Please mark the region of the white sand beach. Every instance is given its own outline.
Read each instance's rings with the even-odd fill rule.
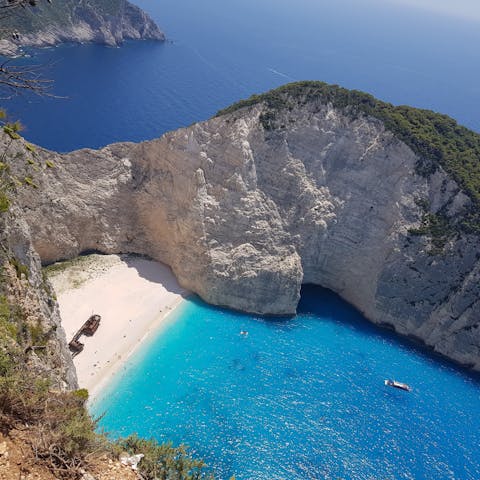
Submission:
[[[127,359],[149,334],[166,324],[168,315],[182,300],[187,293],[178,284],[170,269],[161,263],[132,256],[104,255],[89,255],[64,264],[57,264],[49,271],[48,275],[56,291],[62,319],[68,342],[83,324],[93,313],[101,315],[101,323],[96,333],[92,337],[82,336],[80,340],[86,346],[74,359],[80,387],[89,389],[91,399],[98,393],[100,389],[122,366]]]

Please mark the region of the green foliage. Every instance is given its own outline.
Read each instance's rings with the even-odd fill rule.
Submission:
[[[32,153],[36,153],[36,148],[31,144],[26,142],[25,145],[25,149]]]
[[[34,325],[28,325],[28,332],[30,339],[31,344],[35,346],[44,346],[47,344],[49,337],[49,333],[45,332],[40,322],[38,322]]]
[[[22,278],[22,275],[24,275],[27,279],[29,275],[29,271],[27,266],[23,264],[17,259],[15,257],[11,257],[13,258],[10,258],[10,263],[15,269],[18,278]]]
[[[14,363],[14,361],[10,354],[2,348],[0,348],[0,377],[5,377],[12,368]],[[0,383],[1,385],[1,381],[0,379]]]
[[[11,322],[11,315],[10,306],[5,296],[0,294],[0,377],[4,376],[14,367],[14,360],[11,353],[12,345],[15,345],[15,342],[17,334],[17,329],[15,324]]]
[[[448,116],[429,111],[406,106],[397,106],[381,101],[366,93],[320,82],[309,81],[292,83],[260,95],[254,95],[248,99],[239,102],[217,113],[223,115],[235,112],[239,109],[263,103],[265,107],[259,119],[266,131],[285,127],[276,122],[279,111],[291,110],[296,107],[308,104],[329,104],[343,110],[351,116],[367,115],[382,121],[385,127],[411,148],[421,158],[416,168],[420,175],[430,175],[440,166],[451,176],[471,199],[473,204],[472,208],[459,223],[462,230],[474,233],[480,233],[480,134],[458,125],[456,121]]]
[[[0,349],[0,421],[4,428],[22,425],[29,429],[29,440],[38,459],[42,460],[62,478],[79,478],[81,469],[86,466],[87,456],[101,450],[106,452],[106,438],[95,432],[96,422],[89,415],[84,405],[84,395],[73,392],[64,392],[52,391],[49,380],[38,376],[28,368],[20,354],[15,355]]]
[[[45,276],[47,279],[50,275],[60,273],[64,271],[71,266],[72,266],[71,260],[66,260],[68,261],[60,262],[56,262],[49,265],[45,266],[42,270]]]
[[[21,137],[18,132],[19,132],[23,129],[22,128],[19,122],[14,122],[16,123],[8,123],[3,126],[3,131],[13,140],[17,140],[21,138]]]
[[[9,303],[4,295],[0,295],[0,347],[9,339],[16,339],[17,335],[17,328],[16,324],[11,321],[11,311]]]
[[[11,203],[9,198],[7,194],[3,191],[0,190],[0,213],[4,213],[8,211],[10,207]]]
[[[163,444],[159,444],[156,440],[152,439],[148,440],[140,438],[136,434],[116,441],[117,449],[126,451],[131,455],[141,453],[145,456],[139,463],[139,471],[146,480],[194,480],[207,478],[211,479],[214,477],[206,472],[204,462],[194,459],[189,455],[186,447],[182,445],[174,448],[171,443]]]
[[[444,215],[440,214],[433,214],[428,212],[424,214],[421,227],[416,229],[412,229],[408,232],[412,235],[428,235],[431,240],[432,247],[429,253],[433,255],[440,254],[443,252],[445,244],[454,232],[454,228],[450,223],[448,218]]]
[[[10,308],[7,300],[5,296],[4,295],[0,295],[0,320],[8,320],[10,316]]]
[[[38,186],[36,185],[31,177],[25,177],[24,180],[25,184],[26,184],[34,188],[38,188]]]
[[[80,457],[84,455],[85,451],[91,451],[92,447],[102,441],[95,431],[96,424],[89,415],[84,406],[83,401],[79,401],[78,396],[70,394],[69,396],[64,398],[64,405],[56,412],[59,417],[65,420],[60,423],[55,423],[54,427],[57,431],[57,435],[63,451],[69,457]]]
[[[0,125],[3,131],[6,141],[2,151],[0,151],[0,213],[4,213],[8,211],[11,203],[9,194],[19,186],[26,185],[34,188],[38,187],[30,173],[32,171],[38,170],[39,166],[37,151],[35,146],[23,140],[19,133],[23,128],[19,121],[11,122],[6,121],[6,111],[0,108]],[[28,169],[22,181],[11,173],[11,166],[15,163],[22,165],[21,161]],[[54,163],[50,160],[46,160],[45,165],[49,168],[54,168]],[[20,148],[13,149],[16,144]]]
[[[6,351],[11,360],[10,364],[3,370],[3,374],[0,378],[0,419],[4,422],[19,420],[26,422],[32,421],[40,408],[42,408],[41,403],[45,401],[45,382],[39,382],[37,378],[32,375],[26,367],[22,365],[21,358],[18,352]]]
[[[49,2],[45,1],[37,2],[37,6],[33,8],[30,7],[17,9],[14,14],[0,20],[0,38],[11,38],[12,32],[25,33],[33,33],[45,30],[46,26],[52,26],[59,28],[71,25],[75,17],[75,11],[79,8],[79,4],[84,7],[90,4],[94,7],[96,15],[119,15],[126,0],[81,0],[64,0]]]
[[[58,262],[48,265],[42,269],[47,279],[50,275],[58,274],[63,272],[74,267],[86,268],[90,262],[92,262],[91,256],[84,255],[68,260]]]
[[[89,397],[89,393],[87,389],[82,388],[74,391],[72,393],[76,398],[84,404],[86,403]]]

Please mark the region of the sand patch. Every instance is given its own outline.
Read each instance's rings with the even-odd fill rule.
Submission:
[[[161,263],[133,256],[103,255],[90,255],[62,264],[57,264],[47,268],[47,274],[54,287],[60,308],[62,323],[69,341],[86,320],[94,313],[102,316],[100,327],[92,337],[82,337],[81,341],[86,346],[74,359],[80,387],[88,389],[92,398],[99,390],[121,367],[131,354],[149,334],[164,324],[169,313],[180,303],[187,292],[180,287],[170,269]]]

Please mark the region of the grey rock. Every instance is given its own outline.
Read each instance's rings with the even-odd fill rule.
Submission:
[[[450,239],[441,255],[432,255],[429,237],[411,235],[408,230],[420,226],[423,212],[417,200],[428,200],[434,212],[447,205],[452,215],[459,215],[470,201],[442,169],[428,179],[415,173],[416,155],[377,120],[358,115],[355,119],[327,105],[303,106],[284,112],[278,122],[286,127],[271,131],[265,130],[259,120],[262,104],[166,134],[157,140],[137,144],[120,142],[97,151],[86,149],[62,155],[41,149],[39,157],[53,161],[57,168],[44,170],[38,179],[39,187],[35,192],[23,191],[19,200],[32,233],[32,242],[44,263],[70,258],[88,250],[141,253],[170,265],[181,284],[210,303],[262,314],[287,315],[295,313],[302,284],[311,283],[331,288],[375,323],[392,326],[397,332],[421,340],[437,352],[476,370],[480,370],[480,238],[466,234]]]
[[[12,34],[0,40],[0,54],[10,56],[18,53],[20,48],[25,46],[42,47],[53,46],[65,42],[82,43],[92,42],[112,46],[117,46],[127,39],[136,39],[165,40],[165,35],[148,15],[143,10],[127,1],[118,1],[119,7],[115,14],[105,12],[103,8],[99,8],[100,0],[92,1],[82,0],[65,5],[55,4],[41,8],[39,12],[31,13],[27,11],[19,13],[26,16],[24,24],[20,23],[18,39],[13,39]],[[10,29],[7,26],[4,31],[9,33]]]
[[[53,288],[48,279],[42,275],[42,269],[39,257],[32,245],[29,227],[18,208],[14,205],[7,214],[3,216],[0,222],[1,227],[0,242],[3,252],[28,268],[28,279],[22,275],[19,280],[16,274],[10,275],[4,269],[2,281],[8,285],[7,290],[12,298],[21,308],[26,321],[33,319],[41,325],[44,332],[50,332],[46,353],[39,356],[33,347],[29,352],[28,359],[31,368],[51,379],[53,387],[60,390],[69,390],[78,388],[76,373],[72,358],[67,346],[66,336],[62,326],[58,305],[55,299]]]
[[[81,480],[96,480],[96,476],[95,478],[92,474],[88,473],[84,473],[81,478],[83,479]]]

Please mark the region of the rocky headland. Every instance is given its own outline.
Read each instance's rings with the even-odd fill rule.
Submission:
[[[148,15],[138,7],[125,0],[84,0],[76,1],[69,0],[62,2],[38,2],[36,7],[20,9],[10,16],[0,20],[0,28],[2,32],[0,40],[0,54],[7,55],[17,54],[20,48],[24,46],[42,47],[55,45],[66,42],[81,43],[91,42],[113,46],[120,45],[125,39],[136,39],[165,40],[165,35]]]
[[[22,189],[17,200],[22,219],[31,231],[26,237],[45,264],[74,257],[85,251],[142,253],[169,265],[184,288],[196,292],[208,302],[254,313],[287,315],[295,313],[302,284],[311,283],[330,288],[356,307],[371,321],[423,342],[435,351],[467,367],[480,371],[480,246],[477,189],[479,135],[457,125],[452,119],[429,112],[384,104],[369,96],[316,82],[291,85],[235,105],[214,118],[140,144],[117,143],[98,150],[85,149],[62,155],[38,148],[37,158],[54,163],[35,175],[36,189]],[[451,156],[452,137],[456,143],[456,157]]]

